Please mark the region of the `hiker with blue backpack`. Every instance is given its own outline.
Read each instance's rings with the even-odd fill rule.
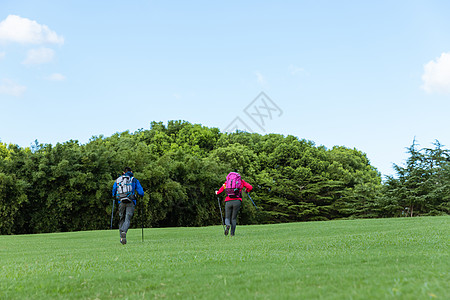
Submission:
[[[242,200],[242,191],[245,186],[247,193],[251,191],[253,187],[242,179],[240,174],[235,170],[235,172],[230,172],[227,176],[225,183],[221,187],[216,193],[217,195],[225,191],[226,195],[225,202],[225,223],[226,227],[223,234],[228,235],[229,231],[231,236],[234,236],[237,223],[237,216],[241,206]]]
[[[132,216],[133,216],[136,204],[136,197],[135,193],[142,197],[144,196],[144,191],[138,179],[134,178],[133,172],[130,167],[125,167],[122,175],[116,179],[113,186],[112,193],[113,197],[118,200],[119,206],[119,222],[120,242],[124,245],[127,243],[126,236],[128,230],[130,226]]]

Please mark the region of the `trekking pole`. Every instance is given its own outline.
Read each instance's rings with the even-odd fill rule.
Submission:
[[[141,237],[142,235],[142,242],[144,242],[144,225],[143,210],[143,203],[142,199],[144,198],[140,197],[141,200],[139,204],[140,204],[141,218],[142,232]]]
[[[221,222],[224,230],[225,232],[225,227],[222,213],[220,201],[218,194],[217,197],[220,213],[221,217]]]
[[[111,217],[111,222],[110,229],[112,229],[113,223],[114,209],[115,199],[113,199],[113,203]]]
[[[248,196],[251,201],[257,210],[259,210],[259,209],[254,202],[251,197],[249,193],[247,193]]]

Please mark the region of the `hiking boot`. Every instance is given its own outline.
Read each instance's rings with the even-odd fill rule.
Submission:
[[[126,232],[120,232],[120,243],[124,245],[127,243],[126,236]]]
[[[231,226],[227,225],[225,230],[224,233],[226,235],[228,235],[230,227]]]

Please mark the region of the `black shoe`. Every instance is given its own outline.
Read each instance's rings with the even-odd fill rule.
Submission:
[[[124,245],[127,243],[126,236],[126,232],[121,232],[120,235],[120,243]]]
[[[227,225],[225,230],[224,233],[226,235],[228,235],[230,227],[231,226]]]

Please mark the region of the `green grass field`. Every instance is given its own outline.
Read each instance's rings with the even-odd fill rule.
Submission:
[[[450,217],[409,218],[335,221],[249,226],[238,226],[235,237],[224,237],[222,227],[145,229],[143,243],[141,239],[141,229],[130,230],[128,234],[128,245],[120,245],[118,230],[11,236],[0,236],[0,299],[108,299],[113,298],[146,299],[162,298],[173,299],[341,299],[450,299]]]

